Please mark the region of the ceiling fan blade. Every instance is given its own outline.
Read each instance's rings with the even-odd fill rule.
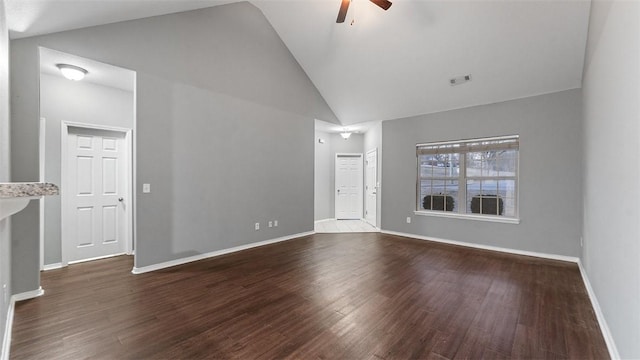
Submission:
[[[350,4],[350,0],[342,0],[337,19],[336,23],[343,23],[345,20],[348,8]]]
[[[391,7],[392,3],[391,1],[385,0],[369,0],[384,10],[388,10]]]

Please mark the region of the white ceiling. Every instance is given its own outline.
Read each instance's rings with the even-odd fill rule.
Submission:
[[[56,64],[70,64],[81,67],[88,71],[85,77],[82,81],[115,88],[132,92],[135,84],[135,72],[130,70],[81,57],[45,48],[40,48],[40,72],[46,74],[59,77],[63,77]]]
[[[320,131],[327,133],[334,133],[349,132],[362,134],[367,132],[370,128],[378,124],[379,122],[372,121],[370,122],[363,122],[355,124],[347,125],[339,125],[332,123],[315,119],[315,130]]]
[[[6,5],[7,21],[11,38],[20,38],[92,26],[185,11],[229,3],[238,0],[5,0]]]
[[[253,4],[260,8],[343,124],[348,125],[368,121],[378,121],[496,102],[579,87],[581,83],[590,5],[589,0],[393,0],[393,6],[385,12],[366,0],[353,0],[345,24],[335,24],[340,0],[252,0]],[[12,38],[16,38],[217,5],[235,1],[201,0],[6,0],[8,22]],[[471,74],[473,81],[459,86],[449,86],[450,77]]]

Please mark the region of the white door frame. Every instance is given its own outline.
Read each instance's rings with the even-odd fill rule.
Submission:
[[[338,189],[337,185],[336,176],[337,161],[339,157],[358,157],[360,160],[360,167],[361,171],[358,175],[358,181],[360,184],[360,190],[358,198],[359,218],[361,220],[363,219],[364,209],[364,204],[363,200],[364,194],[364,157],[362,153],[336,153],[334,159],[334,199],[334,218],[338,219],[337,209],[338,203],[337,199]]]
[[[364,210],[365,208],[364,218],[366,222],[375,227],[378,228],[377,221],[378,210],[379,210],[377,206],[379,193],[378,188],[378,155],[377,148],[367,151],[365,157],[365,165],[364,169],[365,175],[364,197],[365,205]],[[376,153],[375,176],[374,189],[376,197],[376,200],[373,205],[376,210],[375,215],[373,218],[373,224],[367,220],[367,198],[368,194],[367,184],[368,179],[366,177],[367,160],[370,153]]]
[[[134,231],[134,215],[136,207],[136,196],[134,182],[133,152],[134,146],[132,133],[132,129],[91,124],[62,121],[61,124],[61,182],[60,186],[61,200],[61,239],[67,238],[69,230],[65,227],[66,221],[71,215],[68,208],[68,204],[65,200],[64,191],[69,187],[67,177],[69,172],[68,165],[68,140],[70,127],[94,130],[98,130],[118,132],[125,134],[124,142],[126,146],[125,166],[128,170],[124,197],[130,200],[131,205],[126,214],[127,218],[127,228],[126,230],[127,238],[125,242],[125,250],[127,254],[131,255],[133,251]],[[61,245],[61,258],[63,267],[68,265],[68,254],[63,243]]]

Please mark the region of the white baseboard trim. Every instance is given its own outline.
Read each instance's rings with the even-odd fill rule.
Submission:
[[[12,302],[16,302],[30,299],[38,297],[44,295],[44,291],[41,286],[38,289],[21,293],[13,295],[12,298]]]
[[[315,231],[310,231],[277,238],[258,242],[220,250],[179,259],[142,267],[135,267],[131,270],[133,274],[140,274],[153,271],[188,263],[231,253],[249,249],[262,246],[285,241],[315,234]]]
[[[15,304],[16,302],[30,299],[41,296],[45,293],[41,286],[36,290],[29,291],[18,294],[13,295],[11,298],[8,310],[2,347],[2,352],[0,355],[0,360],[9,360],[12,327],[14,314],[15,310]]]
[[[591,285],[587,275],[586,271],[583,266],[581,261],[579,259],[578,264],[584,283],[598,322],[603,336],[608,349],[611,359],[621,359],[617,349],[616,345],[598,301],[594,291]]]
[[[337,219],[333,218],[325,218],[327,219],[323,219],[314,221],[314,225],[315,224],[331,221],[335,221]]]
[[[63,268],[62,263],[55,263],[51,264],[48,264],[44,265],[42,271],[46,271],[58,269]]]
[[[429,241],[474,248],[512,254],[528,256],[569,262],[578,263],[579,259],[578,257],[560,255],[527,251],[480,244],[477,244],[459,241],[443,239],[406,233],[385,230],[381,230],[381,233]]]
[[[9,304],[9,309],[8,307],[6,322],[5,326],[5,330],[2,347],[2,352],[0,355],[0,360],[9,360],[12,328],[13,319],[15,306],[15,303],[12,299]]]

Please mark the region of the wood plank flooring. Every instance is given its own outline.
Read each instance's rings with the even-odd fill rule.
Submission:
[[[145,274],[131,275],[132,258],[126,256],[73,265],[67,268],[42,273],[43,297],[18,303],[15,312],[11,359],[228,359],[500,359],[509,358],[532,359],[570,358],[575,359],[607,359],[608,354],[576,264],[566,263],[465,248],[375,233],[357,234],[319,234]]]

